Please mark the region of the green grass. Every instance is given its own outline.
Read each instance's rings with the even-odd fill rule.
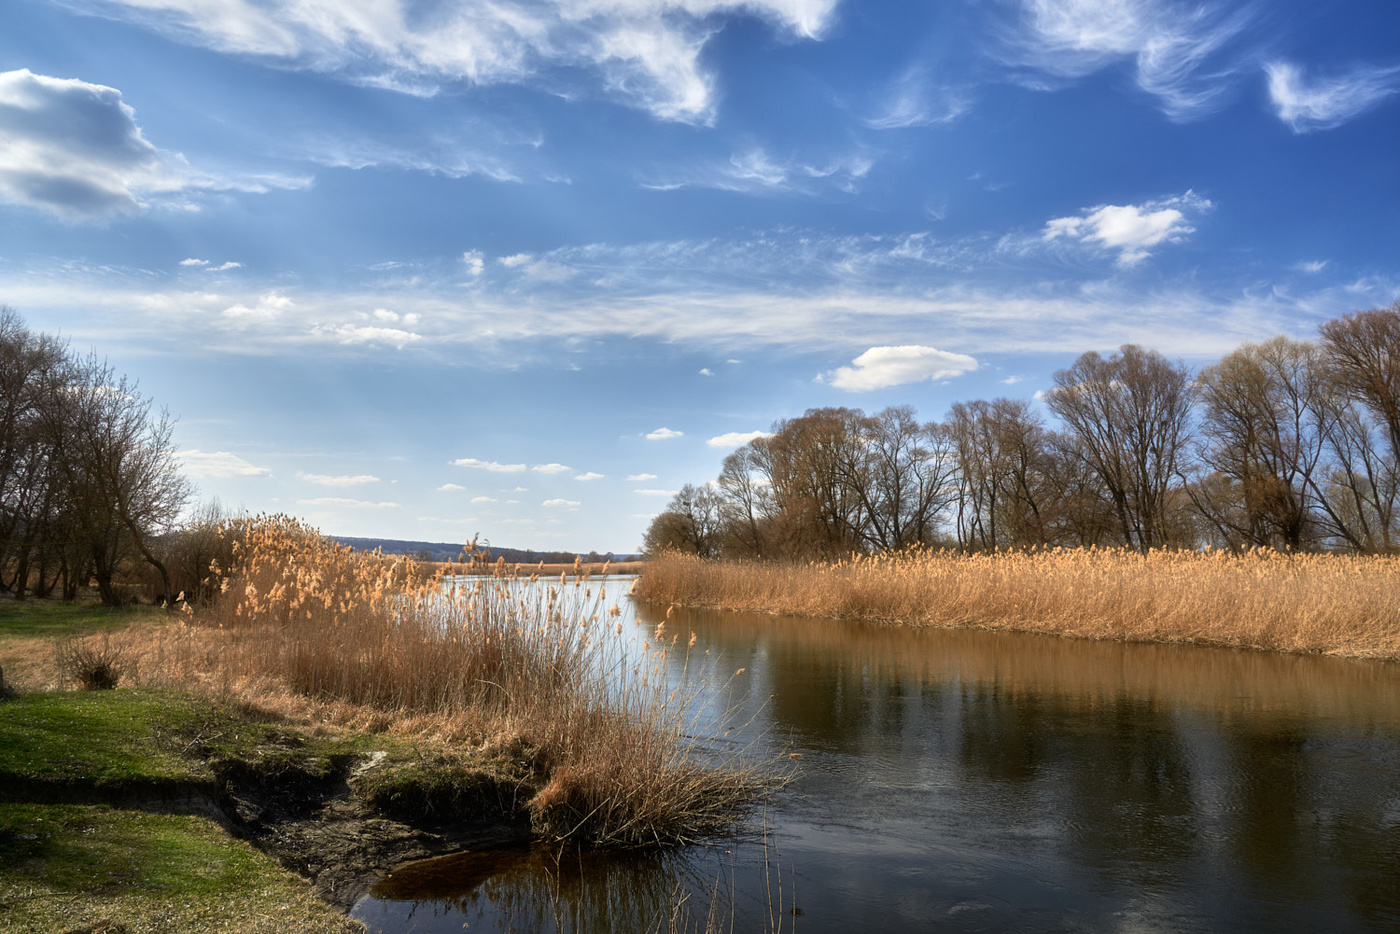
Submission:
[[[328,934],[363,930],[313,898],[308,886],[247,844],[229,837],[219,826],[204,818],[115,809],[98,805],[0,804],[0,932],[53,932],[89,929],[130,932],[266,932],[272,934]]]
[[[179,738],[215,716],[211,704],[186,694],[146,689],[93,692],[60,692],[22,695],[0,705],[0,777],[13,776],[65,784],[79,782],[99,788],[137,780],[180,782],[207,780],[208,769],[179,753]]]
[[[94,602],[85,594],[73,603],[55,599],[17,601],[8,595],[0,599],[0,639],[60,637],[83,634],[103,630],[114,630],[138,623],[164,619],[169,615],[160,608],[149,606],[106,607]]]

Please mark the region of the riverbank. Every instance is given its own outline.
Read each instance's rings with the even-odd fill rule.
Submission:
[[[370,883],[404,862],[449,852],[541,840],[631,846],[684,843],[733,830],[768,784],[757,768],[698,752],[682,703],[638,664],[622,668],[604,587],[585,576],[537,586],[506,577],[482,579],[444,599],[432,578],[404,560],[352,555],[291,522],[276,520],[251,530],[239,544],[240,566],[221,583],[225,594],[210,607],[173,612],[0,598],[0,663],[13,696],[3,701],[0,734],[0,930],[130,933],[145,930],[311,932],[356,930],[342,915]],[[121,686],[116,691],[76,691],[73,666],[59,670],[56,653],[109,664]],[[175,854],[156,878],[143,869],[143,852]],[[671,641],[650,647],[647,665],[663,666]]]
[[[922,551],[825,563],[795,564],[710,560],[670,554],[647,562],[633,595],[648,602],[797,616],[860,619],[912,626],[958,627],[1053,634],[1085,639],[1196,644],[1363,658],[1400,660],[1400,557],[1202,552],[1157,552],[1146,555],[1112,549],[974,554]]]

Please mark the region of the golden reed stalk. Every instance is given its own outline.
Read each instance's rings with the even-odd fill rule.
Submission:
[[[1317,554],[1293,555],[1261,550],[1245,553],[1082,549],[966,554],[923,549],[833,562],[782,564],[665,555],[648,562],[634,594],[644,601],[798,616],[854,618],[918,626],[961,627],[1054,634],[1086,639],[1204,644],[1288,652],[1391,659],[1400,658],[1400,557]]]

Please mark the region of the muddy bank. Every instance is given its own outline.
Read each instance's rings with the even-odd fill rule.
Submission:
[[[0,801],[47,804],[92,804],[162,813],[191,814],[215,820],[230,833],[248,841],[311,883],[318,898],[344,912],[371,886],[398,865],[441,854],[526,843],[532,836],[524,803],[534,791],[518,778],[471,768],[438,755],[407,764],[381,751],[327,756],[304,755],[304,741],[291,734],[234,758],[203,758],[209,778],[152,780],[143,776],[121,781],[53,780],[0,773]]]

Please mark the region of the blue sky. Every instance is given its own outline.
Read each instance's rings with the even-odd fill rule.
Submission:
[[[1137,342],[1201,366],[1245,341],[1313,334],[1322,320],[1400,298],[1400,6],[1391,0],[1230,3],[1207,0],[749,0],[7,0],[0,30],[0,297],[36,328],[96,350],[178,417],[177,446],[201,493],[233,507],[298,514],[334,534],[621,552],[636,549],[649,519],[684,482],[706,482],[741,439],[814,406],[910,404],[933,420],[959,399],[1032,396],[1080,353]]]

